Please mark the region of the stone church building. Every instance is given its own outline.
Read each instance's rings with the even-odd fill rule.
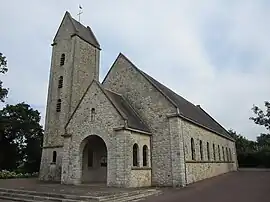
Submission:
[[[47,181],[60,181],[64,184],[101,183],[116,187],[171,186],[181,186],[224,173],[237,170],[237,162],[235,141],[220,124],[198,105],[194,105],[165,86],[144,72],[120,52],[103,81],[99,82],[100,55],[101,47],[90,27],[86,27],[74,19],[66,12],[52,44],[52,54],[46,113],[45,131],[39,179]]]

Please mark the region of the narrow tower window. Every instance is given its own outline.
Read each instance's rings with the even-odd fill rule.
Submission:
[[[65,54],[61,54],[60,62],[60,66],[63,66],[65,62]]]
[[[148,162],[147,157],[148,159],[148,148],[145,144],[143,147],[143,166],[147,166]]]
[[[52,163],[56,163],[57,153],[56,151],[53,151],[53,156]]]
[[[214,162],[216,159],[215,146],[215,144],[213,144],[213,145],[213,154]]]
[[[133,146],[133,166],[138,166],[138,146],[139,145],[135,144]]]
[[[95,120],[95,116],[96,112],[95,113],[95,108],[92,108],[91,111],[91,121],[94,121]]]
[[[58,99],[57,102],[56,108],[56,112],[60,112],[61,110],[61,99]]]
[[[207,142],[207,156],[209,162],[210,160],[210,155],[209,142]]]
[[[58,84],[58,88],[62,88],[63,86],[63,76],[60,76],[59,79]]]
[[[192,160],[195,160],[195,149],[194,140],[195,139],[191,138],[191,150],[192,156]]]
[[[200,155],[202,161],[203,159],[203,147],[202,140],[200,140]]]

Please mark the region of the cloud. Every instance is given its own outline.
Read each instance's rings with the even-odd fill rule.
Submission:
[[[104,77],[118,53],[123,52],[140,68],[145,71],[195,104],[199,104],[223,125],[227,128],[232,128],[250,139],[255,139],[257,135],[264,131],[262,127],[258,127],[248,119],[252,114],[251,108],[253,104],[258,104],[263,108],[263,101],[269,100],[270,89],[269,85],[270,65],[270,28],[267,21],[270,17],[268,1],[218,1],[214,0],[196,1],[162,1],[156,0],[127,2],[122,0],[117,0],[110,2],[103,0],[92,2],[84,0],[80,2],[83,8],[82,22],[93,29],[102,47],[100,79]],[[44,106],[39,108],[44,118],[51,53],[50,44],[66,9],[75,17],[78,10],[78,3],[72,0],[46,1],[27,0],[22,2],[7,1],[4,5],[5,9],[0,14],[4,31],[0,33],[1,51],[7,56],[10,70],[7,75],[3,77],[4,84],[10,88],[9,102],[13,103],[25,101],[34,106]]]

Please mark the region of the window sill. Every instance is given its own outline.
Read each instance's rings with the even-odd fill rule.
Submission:
[[[134,166],[130,169],[133,170],[150,170],[153,168],[150,167],[146,167],[148,166],[144,167],[136,167]]]

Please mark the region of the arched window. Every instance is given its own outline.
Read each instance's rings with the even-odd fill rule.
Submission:
[[[63,66],[65,62],[65,54],[61,54],[60,62],[60,66]]]
[[[57,152],[55,151],[53,151],[53,156],[52,163],[56,163],[57,156]]]
[[[61,111],[61,99],[59,99],[57,100],[56,111],[59,112]]]
[[[228,148],[226,146],[226,161],[229,161],[228,156]]]
[[[58,88],[62,88],[63,86],[63,76],[60,76],[58,82]]]
[[[225,161],[225,156],[224,147],[222,147],[223,157],[223,161]]]
[[[215,144],[213,144],[213,157],[214,161],[216,161],[216,157]]]
[[[202,140],[200,140],[200,157],[202,161],[203,159],[203,147]]]
[[[94,121],[95,120],[95,116],[96,112],[95,113],[95,108],[92,108],[91,111],[91,121]]]
[[[147,166],[148,162],[147,157],[148,159],[148,148],[145,144],[143,147],[143,166]]]
[[[192,156],[192,160],[195,160],[195,149],[194,140],[195,139],[191,138],[191,150]]]
[[[230,147],[229,149],[229,156],[231,162],[232,160],[232,155]]]
[[[218,144],[218,151],[219,161],[221,161],[221,155],[220,150],[220,146]]]
[[[139,145],[135,144],[133,146],[133,166],[139,166],[138,163],[138,150],[139,152],[138,146]]]
[[[209,142],[207,142],[207,156],[209,162],[210,160],[210,153]]]

